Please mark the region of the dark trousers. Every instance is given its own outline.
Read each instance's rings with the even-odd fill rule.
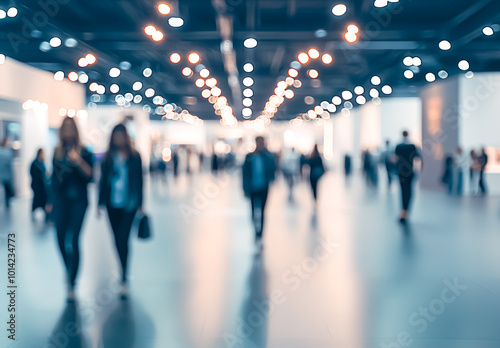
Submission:
[[[390,186],[392,183],[392,179],[393,167],[392,163],[386,162],[385,164],[388,180],[388,185]]]
[[[482,193],[484,194],[488,191],[487,190],[484,178],[484,170],[482,169],[479,174],[479,187]]]
[[[318,186],[319,178],[318,179],[314,178],[310,178],[310,182],[313,193],[314,200],[316,201],[317,199],[317,190]]]
[[[122,269],[122,282],[126,282],[127,278],[127,264],[129,248],[128,245],[132,224],[137,210],[129,211],[122,208],[112,208],[111,206],[107,206],[108,215],[114,236],[117,251]]]
[[[9,181],[5,181],[2,183],[4,187],[5,205],[5,207],[8,208],[10,207],[10,200],[13,196],[14,198],[14,191],[12,185],[13,184]]]
[[[254,192],[252,192],[250,196],[251,200],[252,212],[252,221],[254,225],[256,233],[256,238],[258,239],[262,237],[264,222],[264,218],[265,206],[267,201],[268,193],[268,188]],[[257,220],[257,211],[261,212],[260,213],[260,221]]]
[[[78,270],[79,262],[79,237],[84,218],[88,205],[86,201],[76,200],[68,200],[62,199],[54,205],[54,216],[59,248],[67,271],[69,284],[74,287]],[[71,247],[69,250],[66,246],[66,240],[71,238]]]
[[[412,182],[414,177],[413,173],[411,174],[399,175],[399,179],[401,187],[402,197],[402,209],[406,211],[409,209],[411,199],[412,195]]]

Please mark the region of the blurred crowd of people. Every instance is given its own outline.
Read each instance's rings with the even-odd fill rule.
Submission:
[[[76,121],[66,116],[59,130],[59,142],[52,156],[52,174],[46,168],[46,155],[43,149],[39,149],[29,169],[33,194],[31,209],[33,218],[38,210],[45,212],[45,220],[54,222],[59,249],[66,271],[69,300],[73,300],[79,265],[79,237],[88,206],[88,184],[93,181],[98,182],[98,218],[106,210],[122,272],[122,295],[127,296],[127,269],[129,250],[129,241],[133,224],[137,217],[145,214],[143,210],[143,180],[144,170],[141,157],[136,150],[124,124],[117,124],[111,132],[108,148],[102,157],[94,156],[81,141]],[[215,176],[222,171],[236,172],[241,169],[243,192],[250,202],[252,222],[255,230],[255,240],[260,250],[263,246],[262,239],[265,222],[266,203],[272,184],[280,174],[287,184],[289,202],[294,202],[294,187],[301,181],[307,181],[310,187],[312,200],[316,209],[321,180],[327,170],[318,145],[308,154],[298,151],[294,148],[285,148],[278,153],[270,152],[262,135],[255,138],[254,150],[241,157],[226,144],[221,145],[224,151],[215,151],[215,145],[211,154],[183,145],[174,146],[164,151],[158,157],[153,150],[149,170],[152,180],[156,177],[179,176],[182,161],[182,171],[187,174],[197,171],[210,171]],[[398,220],[406,224],[411,204],[413,182],[417,171],[423,168],[422,156],[419,148],[411,143],[408,132],[403,131],[401,143],[394,147],[387,141],[383,150],[378,152],[366,150],[362,152],[362,172],[368,187],[377,187],[380,173],[384,171],[389,188],[395,180],[399,181],[401,196],[401,213]],[[447,185],[449,193],[462,194],[464,178],[468,170],[472,193],[487,193],[484,172],[489,159],[484,148],[480,152],[472,151],[467,157],[459,146],[453,155],[446,158],[442,182]],[[0,145],[0,181],[4,190],[5,205],[8,209],[14,193],[12,162],[15,154],[5,141]],[[353,159],[347,153],[344,158],[345,177],[349,179],[353,172]],[[100,162],[100,179],[95,181],[96,162]]]
[[[468,158],[462,148],[458,147],[453,155],[446,156],[445,160],[443,177],[442,178],[442,183],[447,186],[449,194],[453,194],[462,195],[464,191],[464,176],[469,174],[469,189],[472,194],[487,194],[487,187],[484,174],[488,161],[488,156],[485,148],[481,148],[479,151],[474,149],[470,151]]]

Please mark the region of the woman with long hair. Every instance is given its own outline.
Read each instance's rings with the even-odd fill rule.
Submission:
[[[111,134],[109,146],[102,163],[99,197],[99,215],[102,207],[106,207],[109,219],[114,236],[116,246],[122,270],[122,296],[126,296],[127,290],[127,268],[128,254],[129,250],[128,245],[132,224],[137,211],[142,211],[143,197],[143,179],[141,158],[138,152],[134,149],[126,128],[123,124],[119,124],[114,127]]]
[[[87,186],[93,176],[93,160],[92,155],[81,143],[76,122],[73,118],[65,117],[59,130],[59,144],[54,151],[50,198],[47,208],[48,213],[53,212],[59,248],[67,271],[68,289],[68,300],[74,300],[74,289],[79,263],[79,236],[88,204]],[[71,248],[66,247],[66,239],[71,239]]]
[[[313,193],[314,200],[314,204],[316,205],[317,199],[317,192],[318,182],[325,172],[325,167],[324,169],[323,161],[318,149],[318,145],[316,143],[313,150],[309,157],[308,162],[310,169],[310,182]]]

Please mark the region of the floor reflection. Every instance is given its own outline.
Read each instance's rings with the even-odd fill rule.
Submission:
[[[242,305],[241,314],[242,328],[247,337],[245,339],[245,347],[256,347],[263,348],[267,346],[268,331],[269,317],[272,313],[267,291],[267,275],[262,252],[255,254],[253,259],[251,268],[246,283],[248,293]]]
[[[155,328],[151,319],[145,312],[140,309],[136,303],[130,297],[125,300],[123,299],[117,300],[115,306],[104,321],[102,328],[102,340],[103,348],[135,348],[150,348],[154,346],[155,336]]]
[[[84,333],[80,313],[78,302],[68,302],[65,307],[60,317],[51,333],[49,338],[48,347],[90,348],[91,346],[88,339]]]

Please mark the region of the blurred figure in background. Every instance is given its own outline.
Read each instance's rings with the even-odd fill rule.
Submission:
[[[251,202],[252,216],[252,221],[255,227],[256,241],[260,248],[262,247],[262,236],[263,232],[265,208],[270,184],[274,181],[276,168],[275,161],[275,157],[270,153],[266,147],[264,138],[261,135],[255,138],[256,148],[254,152],[247,154],[242,168],[243,182],[243,188],[245,196],[250,198]]]
[[[352,159],[350,155],[349,154],[345,154],[344,159],[344,171],[346,179],[350,179],[349,178],[352,172]]]
[[[285,179],[288,185],[289,189],[289,201],[293,201],[293,188],[295,183],[296,177],[300,176],[300,155],[296,152],[294,148],[289,151],[285,152],[281,159],[281,168]]]
[[[392,180],[394,172],[394,158],[395,156],[394,151],[391,146],[389,140],[386,140],[385,145],[385,149],[382,155],[382,160],[385,167],[386,172],[388,181],[388,186],[390,187],[392,183]]]
[[[478,191],[478,185],[480,168],[481,166],[479,162],[479,158],[477,155],[475,150],[471,150],[470,153],[470,165],[469,169],[470,183],[470,189],[472,194],[476,194]]]
[[[304,169],[307,164],[307,158],[303,152],[300,155],[299,161],[300,167],[300,173],[301,179],[304,179],[305,177]]]
[[[363,170],[365,177],[367,185],[373,187],[377,186],[378,181],[377,164],[376,156],[369,150],[371,149],[366,149],[363,153]]]
[[[79,264],[79,238],[88,204],[88,196],[87,187],[93,176],[93,160],[92,155],[81,143],[76,122],[73,118],[65,117],[59,130],[59,144],[55,150],[53,158],[53,171],[47,211],[49,213],[53,210],[59,248],[67,271],[68,281],[68,301],[74,300],[74,290]],[[67,249],[66,240],[71,238],[71,247]]]
[[[219,158],[215,151],[216,150],[213,150],[211,158],[211,165],[212,173],[213,175],[217,175],[219,171]]]
[[[487,150],[483,147],[481,150],[481,154],[478,158],[479,166],[479,187],[483,195],[487,193],[487,187],[485,181],[484,175],[485,169],[488,163],[488,157],[486,151]]]
[[[127,296],[127,268],[129,248],[129,240],[132,224],[137,211],[142,211],[143,197],[143,185],[142,162],[139,153],[134,149],[126,128],[123,124],[118,124],[114,128],[111,134],[109,146],[102,163],[101,176],[99,194],[99,214],[103,206],[106,207],[110,223],[114,236],[116,248],[119,258],[122,270],[122,285],[121,292],[122,296]]]
[[[10,202],[11,198],[16,194],[14,192],[13,179],[12,162],[14,157],[14,153],[12,149],[8,146],[8,142],[7,137],[0,142],[0,183],[2,184],[4,191],[4,196],[5,208],[8,210],[10,207]]]
[[[454,193],[454,192],[458,195],[462,195],[463,191],[463,174],[466,169],[467,160],[463,151],[461,147],[457,147],[456,151],[453,158],[453,165],[452,178],[450,178],[451,182],[451,188],[450,193]]]
[[[318,185],[319,181],[325,172],[325,168],[323,164],[323,161],[318,149],[318,145],[315,144],[314,148],[308,160],[308,162],[310,169],[310,182],[313,193],[314,201],[314,206],[316,209],[317,205],[318,189]]]
[[[172,159],[173,169],[174,178],[177,178],[178,174],[179,158],[178,152],[177,149],[173,151]]]
[[[453,158],[450,154],[445,157],[444,164],[444,169],[441,181],[443,184],[447,186],[448,190],[448,191],[451,195],[453,188]]]
[[[405,131],[402,133],[403,137],[403,142],[396,147],[395,152],[398,160],[397,164],[397,168],[402,194],[402,209],[400,217],[400,223],[407,223],[408,213],[412,196],[412,185],[415,173],[414,172],[414,162],[416,157],[421,158],[419,151],[415,145],[409,141],[409,132]]]
[[[204,171],[204,166],[205,156],[203,151],[202,150],[199,154],[199,171],[202,172]]]
[[[30,167],[31,183],[31,187],[33,191],[32,210],[32,219],[34,220],[35,215],[34,214],[37,209],[42,208],[45,212],[45,207],[47,203],[48,191],[47,193],[48,180],[48,176],[45,164],[45,154],[43,149],[39,149],[35,158]],[[49,214],[46,214],[46,222],[48,219]]]

